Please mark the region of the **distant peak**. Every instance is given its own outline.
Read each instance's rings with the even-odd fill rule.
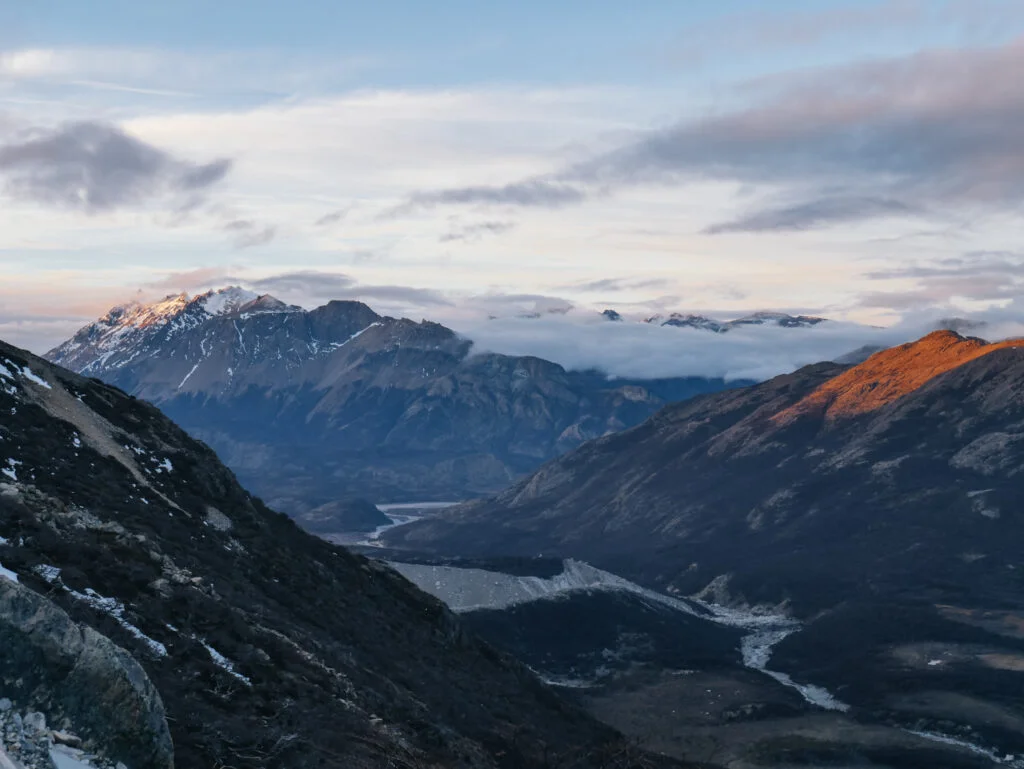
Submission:
[[[830,380],[795,405],[775,416],[776,423],[787,424],[804,414],[817,414],[831,421],[877,410],[922,387],[934,378],[976,359],[1002,349],[1024,346],[1024,338],[992,344],[978,338],[964,337],[952,330],[937,330],[916,341],[878,352],[865,361]]]
[[[164,322],[178,315],[187,308],[191,300],[187,292],[175,295],[169,295],[160,300],[147,304],[138,301],[134,301],[114,307],[99,321],[105,325],[120,327],[127,327],[144,328]]]
[[[623,319],[620,313],[612,309],[605,309],[601,314],[604,319],[610,321],[621,322]]]
[[[245,305],[259,298],[258,293],[236,286],[229,286],[218,290],[210,291],[197,298],[209,315],[220,315],[235,312]]]
[[[795,316],[787,313],[774,311],[757,311],[728,322],[730,326],[755,325],[775,325],[788,328],[813,326],[828,321],[822,317],[802,315]]]

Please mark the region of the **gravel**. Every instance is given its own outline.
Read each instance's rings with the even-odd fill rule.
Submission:
[[[70,728],[51,729],[44,713],[20,710],[10,699],[0,697],[0,769],[127,769],[124,764],[112,762],[93,752],[82,748],[85,741]]]

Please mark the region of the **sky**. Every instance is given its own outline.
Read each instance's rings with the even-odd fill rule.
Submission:
[[[921,329],[928,319],[960,314],[1017,322],[1024,290],[1024,255],[1020,242],[1024,188],[1024,4],[1016,0],[655,0],[467,1],[200,0],[5,0],[0,7],[0,338],[40,352],[118,303],[241,283],[311,307],[332,298],[361,299],[383,313],[441,320],[500,349],[546,352],[567,361],[582,347],[599,363],[607,341],[552,343],[563,331],[488,325],[485,318],[572,307],[577,320],[611,307],[633,319],[680,310],[726,318],[765,309],[816,314],[862,326]]]

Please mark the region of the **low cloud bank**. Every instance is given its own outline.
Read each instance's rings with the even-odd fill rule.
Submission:
[[[551,360],[571,369],[599,369],[612,376],[652,378],[684,376],[722,377],[728,380],[748,379],[764,380],[816,362],[834,360],[866,345],[888,347],[914,340],[943,325],[939,315],[913,317],[894,326],[882,328],[835,321],[808,328],[784,328],[773,326],[748,326],[721,335],[695,329],[671,327],[635,322],[609,322],[572,313],[566,316],[533,318],[502,318],[486,321],[459,321],[452,324],[458,332],[474,340],[474,351],[519,355],[532,355]],[[1024,334],[1024,313],[995,311],[986,314],[991,325],[963,332],[995,340]]]

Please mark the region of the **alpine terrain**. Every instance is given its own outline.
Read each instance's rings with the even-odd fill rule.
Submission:
[[[1024,340],[993,343],[941,330],[912,343],[876,353],[859,365],[817,364],[761,384],[672,404],[638,427],[586,443],[491,499],[468,503],[382,535],[388,545],[460,560],[422,561],[459,566],[466,558],[519,557],[577,558],[660,594],[703,604],[721,625],[726,611],[796,623],[777,632],[764,647],[753,637],[745,662],[766,665],[799,685],[822,687],[834,701],[811,694],[827,709],[843,704],[843,720],[931,737],[938,744],[967,746],[986,765],[1018,765],[1024,748],[1024,570],[1020,546],[1024,528]],[[777,744],[764,765],[783,759],[804,765],[881,766],[954,765],[919,753],[899,758],[870,735],[774,725],[792,737],[790,755]],[[612,723],[659,746],[649,721],[683,706],[663,673],[631,686],[629,697],[596,697],[591,708]],[[752,730],[739,737],[724,714],[718,721],[720,745],[758,740]],[[702,756],[691,731],[671,748],[679,755]],[[524,645],[524,631],[508,636],[508,648]],[[630,701],[647,715],[639,719],[624,703]],[[734,756],[727,763],[741,767],[749,757]]]
[[[654,756],[642,756],[615,733],[544,687],[526,667],[474,637],[446,608],[387,567],[317,539],[242,489],[213,453],[144,401],[0,343],[0,667],[0,711],[11,729],[0,735],[0,766],[34,754],[39,729],[73,727],[76,734],[52,737],[78,746],[104,767],[119,761],[133,769],[359,767],[594,767],[675,765]]]
[[[191,297],[182,293],[154,304],[119,306],[46,355],[50,361],[88,376],[96,377],[155,404],[190,433],[211,445],[247,486],[274,506],[325,532],[333,527],[371,529],[387,520],[367,512],[354,501],[361,497],[378,502],[464,499],[498,491],[543,462],[590,439],[637,424],[666,403],[725,388],[724,380],[699,378],[641,381],[610,380],[600,373],[572,371],[538,358],[473,353],[472,342],[435,323],[382,317],[360,302],[335,301],[309,311],[235,287]]]

